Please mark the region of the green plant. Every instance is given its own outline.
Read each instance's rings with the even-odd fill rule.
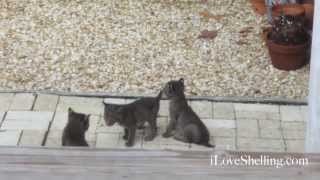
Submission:
[[[273,41],[275,43],[285,45],[296,45],[301,44],[307,41],[309,37],[305,24],[305,19],[304,17],[285,15],[281,15],[275,18],[274,19],[272,25],[272,29],[270,33],[268,35],[268,39]]]

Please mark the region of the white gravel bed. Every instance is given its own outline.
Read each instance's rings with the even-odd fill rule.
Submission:
[[[54,90],[78,92],[101,92],[139,94],[149,94],[157,92],[168,80],[185,77],[187,95],[219,96],[280,97],[298,99],[306,97],[308,87],[309,65],[297,71],[287,72],[278,70],[272,67],[267,49],[260,35],[262,27],[266,26],[266,18],[256,15],[251,8],[248,0],[209,0],[209,3],[200,3],[195,0],[71,0],[1,0],[0,5],[0,90]],[[206,30],[215,30],[219,33],[214,40],[198,39],[200,32]],[[210,18],[200,15],[201,12],[209,12],[212,16],[221,18]]]

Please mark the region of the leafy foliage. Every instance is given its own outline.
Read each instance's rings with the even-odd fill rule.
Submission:
[[[280,15],[274,19],[272,26],[272,29],[268,36],[268,40],[269,39],[276,43],[286,45],[296,45],[301,44],[307,41],[309,37],[307,30],[305,26],[305,17],[286,15]]]

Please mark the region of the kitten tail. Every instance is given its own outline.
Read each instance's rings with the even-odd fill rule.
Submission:
[[[215,145],[212,145],[208,143],[202,145],[205,145],[203,146],[215,148]]]

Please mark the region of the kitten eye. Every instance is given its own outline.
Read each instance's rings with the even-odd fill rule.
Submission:
[[[172,84],[170,84],[169,87],[170,92],[174,92],[175,90],[175,86]]]

